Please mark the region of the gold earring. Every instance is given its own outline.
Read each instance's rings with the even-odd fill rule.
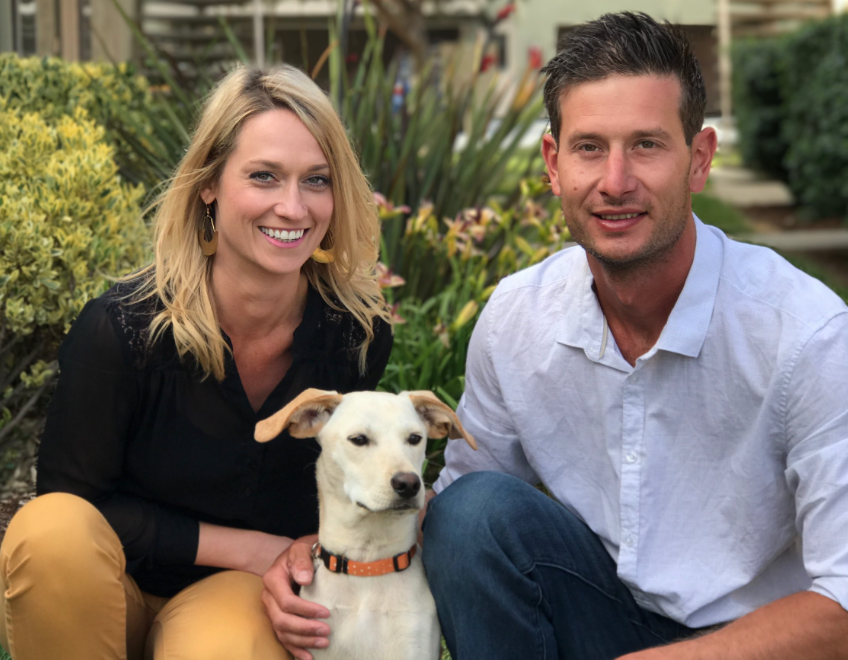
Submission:
[[[211,215],[208,203],[206,206],[206,214],[202,221],[203,225],[198,233],[198,237],[201,249],[203,255],[209,257],[216,253],[218,240],[218,233],[215,228],[214,221]],[[207,239],[208,232],[207,219],[211,227],[211,237]]]
[[[324,250],[319,247],[315,249],[311,256],[314,261],[325,264],[335,262],[335,255],[333,249]]]

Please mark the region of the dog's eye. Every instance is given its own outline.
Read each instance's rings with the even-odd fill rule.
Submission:
[[[369,440],[367,436],[363,435],[355,435],[357,436],[352,436],[347,439],[357,446],[364,446],[369,444]]]
[[[422,436],[418,434],[411,434],[408,438],[408,442],[412,445],[416,445],[420,443],[422,439]]]

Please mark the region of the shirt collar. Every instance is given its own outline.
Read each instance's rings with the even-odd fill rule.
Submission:
[[[697,234],[694,259],[681,293],[656,344],[643,358],[651,357],[658,349],[697,358],[703,345],[710,323],[715,302],[723,256],[723,249],[720,238],[694,215]],[[558,330],[556,338],[559,343],[583,349],[589,359],[606,363],[618,367],[624,362],[613,348],[614,341],[610,333],[604,343],[605,319],[593,288],[594,281],[585,253],[581,248],[582,255],[575,271],[576,275],[569,289],[569,301],[565,308],[566,312]]]

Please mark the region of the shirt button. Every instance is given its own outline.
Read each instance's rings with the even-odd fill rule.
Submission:
[[[625,535],[622,540],[622,544],[627,547],[631,547],[633,544],[633,540],[631,536],[629,535]]]
[[[638,462],[638,458],[635,453],[631,452],[628,452],[625,456],[625,460],[628,464],[632,464]]]

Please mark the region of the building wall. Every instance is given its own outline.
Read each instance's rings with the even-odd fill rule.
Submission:
[[[567,0],[520,0],[516,5],[515,13],[498,30],[506,37],[507,45],[506,69],[512,77],[520,77],[527,65],[530,48],[539,48],[542,61],[546,62],[555,55],[559,34],[569,27],[597,18],[603,14],[624,11],[643,11],[658,20],[665,20],[685,26],[693,26],[690,37],[705,74],[705,80],[708,90],[708,111],[718,109],[717,54],[714,33],[711,29],[717,21],[715,0],[696,2],[689,0],[605,0],[598,2],[575,2]]]
[[[558,34],[560,29],[594,19],[605,13],[625,11],[642,11],[659,20],[666,20],[685,25],[716,25],[716,1],[695,2],[680,0],[606,0],[599,2],[574,2],[567,0],[523,0],[517,2],[515,14],[506,22],[505,30],[510,35],[509,58],[508,67],[512,70],[522,70],[526,63],[528,50],[532,47],[541,48],[543,62],[555,55]]]

